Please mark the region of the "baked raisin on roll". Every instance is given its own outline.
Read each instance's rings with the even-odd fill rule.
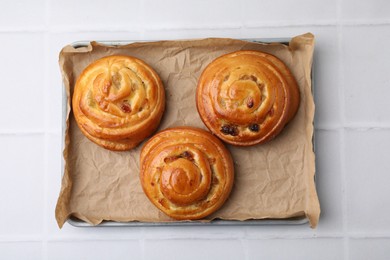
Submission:
[[[212,213],[222,206],[225,201],[228,197],[233,185],[234,175],[233,161],[229,152],[224,146],[220,140],[208,132],[197,128],[189,127],[178,127],[165,130],[154,135],[144,146],[141,152],[140,159],[141,167],[140,178],[143,189],[150,201],[158,208],[167,215],[175,219],[182,220],[189,220],[200,219]]]
[[[108,56],[95,61],[86,68],[79,77],[76,83],[73,95],[72,104],[74,116],[80,129],[85,136],[97,144],[107,149],[117,151],[128,150],[134,147],[155,131],[158,126],[164,110],[165,104],[165,96],[163,84],[155,71],[144,62],[136,58],[128,56]]]
[[[202,73],[198,83],[196,98],[197,109],[203,122],[212,132],[224,141],[234,145],[247,146],[262,143],[270,140],[280,133],[283,128],[295,115],[300,101],[299,89],[295,79],[285,64],[275,56],[257,51],[237,51],[220,57],[211,62]]]

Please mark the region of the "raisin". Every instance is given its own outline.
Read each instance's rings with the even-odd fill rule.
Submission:
[[[229,134],[233,136],[237,136],[238,134],[238,129],[235,127],[234,127],[230,129],[230,133]]]
[[[250,78],[252,81],[257,82],[257,77],[253,75],[251,75]]]
[[[254,102],[252,98],[250,97],[247,101],[247,106],[248,108],[252,108],[254,104]]]
[[[229,134],[229,126],[225,125],[224,124],[221,128],[221,132],[225,134]]]
[[[243,75],[238,79],[243,80],[250,80],[256,82],[257,82],[257,77],[253,75]]]
[[[253,132],[258,132],[259,130],[259,125],[257,124],[251,124],[250,126],[249,124],[249,129]]]
[[[194,160],[193,155],[191,152],[187,151],[186,151],[181,154],[180,155],[181,158],[184,158],[188,160],[192,161]]]
[[[238,134],[238,130],[237,126],[229,125],[223,125],[221,128],[221,132],[226,135],[228,135],[237,136]]]
[[[165,158],[164,157],[164,162],[166,163],[170,163],[180,158],[182,158],[186,159],[190,161],[194,161],[194,157],[192,153],[188,151],[186,151],[184,152],[179,155],[170,156]]]
[[[122,101],[121,108],[121,110],[126,113],[131,113],[132,110],[130,105],[127,101],[126,99],[123,103]]]

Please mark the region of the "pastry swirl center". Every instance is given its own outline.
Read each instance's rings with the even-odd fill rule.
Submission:
[[[162,173],[162,185],[165,186],[165,189],[172,189],[175,193],[183,195],[187,195],[191,193],[199,186],[201,177],[199,170],[195,165],[186,159],[181,158],[171,163],[165,167]]]
[[[251,67],[243,69],[242,68],[231,71],[228,71],[230,77],[224,76],[226,72],[223,71],[218,74],[219,78],[227,78],[227,80],[219,80],[212,84],[211,85],[210,93],[213,100],[214,111],[218,114],[218,116],[231,123],[241,125],[247,122],[255,122],[259,121],[265,117],[267,111],[269,111],[273,103],[272,100],[266,99],[275,92],[269,88],[269,81],[262,73]]]
[[[191,145],[182,145],[178,146],[168,147],[165,151],[167,155],[162,161],[160,186],[162,194],[171,202],[177,205],[189,205],[197,202],[205,197],[209,191],[212,177],[212,174],[209,161],[202,151]]]

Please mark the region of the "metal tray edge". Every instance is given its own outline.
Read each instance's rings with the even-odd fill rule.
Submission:
[[[125,222],[105,221],[95,226],[81,220],[72,218],[68,219],[67,222],[71,225],[77,227],[120,227],[127,226],[142,227],[146,226],[151,227],[179,226],[247,226],[260,225],[258,226],[267,225],[300,225],[308,223],[308,219],[304,217],[303,218],[289,219],[269,219],[247,220],[240,221],[238,220],[213,220],[209,222],[194,221],[190,222],[140,222],[136,221],[132,222]]]
[[[154,227],[177,226],[246,226],[257,225],[261,226],[266,225],[301,225],[306,224],[310,221],[304,216],[302,218],[286,219],[269,219],[247,220],[242,221],[228,220],[215,220],[208,222],[201,222],[197,221],[187,222],[137,222],[139,221],[126,222],[104,221],[97,225],[93,225],[81,220],[73,218],[67,219],[67,223],[75,227]],[[67,102],[67,98],[65,88],[63,84],[62,93],[63,97],[62,102],[62,114],[63,118],[62,125],[62,152],[65,145],[64,141],[66,126]],[[242,40],[261,43],[271,43],[275,42],[284,44],[288,44],[291,38],[286,38],[258,38],[240,39]],[[132,41],[116,40],[118,41],[99,40],[95,41],[106,45],[116,46],[125,45],[137,42],[150,42],[140,40]],[[73,48],[87,47],[90,41],[76,41],[70,44]],[[64,171],[64,159],[62,155],[61,166],[62,171],[61,173],[63,177]],[[312,71],[312,91],[314,96],[314,79],[313,68]],[[313,151],[315,151],[315,146],[314,129],[313,132]]]

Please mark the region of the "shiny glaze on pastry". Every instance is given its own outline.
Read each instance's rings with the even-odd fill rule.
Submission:
[[[74,116],[80,129],[87,138],[106,149],[119,151],[124,150],[128,150],[134,147],[155,131],[158,126],[164,110],[165,104],[165,97],[163,85],[157,73],[148,65],[144,62],[136,58],[128,56],[108,56],[95,61],[86,68],[79,77],[76,83],[73,95],[72,104]]]
[[[237,51],[220,57],[211,62],[202,73],[198,83],[196,98],[197,108],[202,120],[211,131],[225,142],[235,145],[246,146],[262,143],[273,139],[294,116],[299,106],[300,98],[298,87],[295,79],[285,64],[275,56],[257,51]]]
[[[143,189],[150,201],[158,208],[167,215],[175,219],[182,220],[191,220],[203,218],[220,208],[228,197],[233,185],[234,175],[233,161],[229,152],[224,146],[220,140],[208,132],[201,129],[190,127],[178,127],[165,130],[156,134],[145,144],[141,152],[140,159],[141,169],[140,178]]]

